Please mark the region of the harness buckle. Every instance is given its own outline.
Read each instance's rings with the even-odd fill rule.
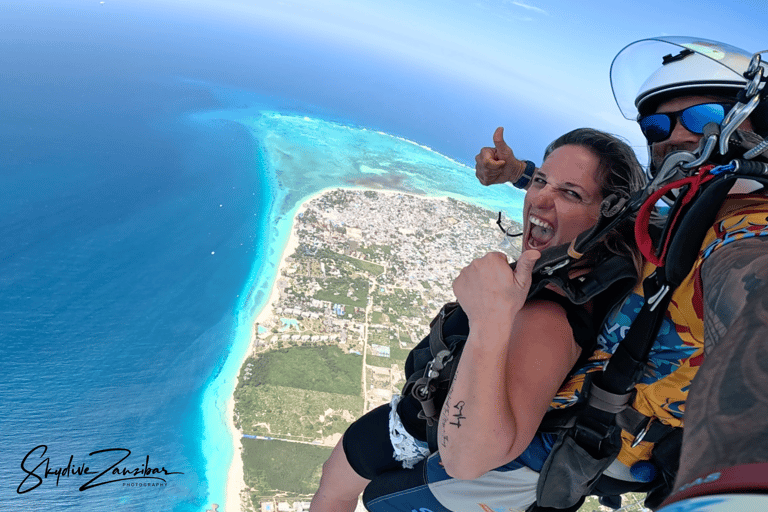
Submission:
[[[453,358],[449,350],[441,350],[434,358],[427,363],[424,375],[430,380],[437,378],[442,370],[448,362],[450,362]]]
[[[545,267],[545,268],[541,270],[542,273],[550,276],[556,271],[564,267],[570,263],[570,259],[566,258],[561,262],[553,266],[549,267]]]
[[[646,434],[648,433],[655,418],[651,417],[645,427],[636,435],[634,440],[631,444],[631,447],[634,448],[639,445],[642,441]]]

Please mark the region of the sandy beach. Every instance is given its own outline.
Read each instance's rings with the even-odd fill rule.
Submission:
[[[241,495],[245,488],[242,455],[241,433],[236,427],[234,421],[234,395],[231,395],[227,402],[227,418],[233,441],[233,459],[228,473],[226,489],[226,500],[224,512],[238,512],[242,511],[241,500]],[[317,196],[313,196],[304,201],[297,211],[292,221],[290,235],[286,245],[280,257],[280,261],[271,290],[269,298],[255,320],[251,337],[251,343],[245,355],[244,360],[252,353],[256,336],[257,325],[267,323],[272,319],[273,306],[279,298],[279,291],[278,282],[287,264],[286,260],[288,256],[292,255],[298,247],[299,241],[294,229],[298,215],[306,209],[305,205]],[[235,389],[238,384],[238,377],[235,378]]]
[[[245,353],[243,361],[249,357],[253,350],[257,334],[257,324],[270,324],[273,320],[273,307],[279,298],[279,289],[278,282],[287,264],[286,258],[293,254],[299,245],[299,240],[295,230],[296,222],[299,215],[305,211],[308,204],[313,200],[338,187],[332,187],[321,191],[306,198],[298,208],[293,218],[289,238],[282,253],[269,298],[255,319],[249,348]],[[227,477],[224,512],[240,512],[242,508],[241,495],[245,488],[242,454],[241,432],[237,429],[234,423],[234,394],[227,400],[227,419],[233,442],[233,459]],[[399,194],[404,192],[378,189],[370,189],[379,193],[390,194]],[[235,389],[238,384],[239,370],[235,382]],[[242,366],[242,360],[238,368]]]
[[[287,257],[294,254],[300,242],[295,229],[298,217],[313,200],[335,189],[344,187],[331,187],[323,190],[305,199],[296,211],[292,220],[290,236],[281,255],[278,267],[268,300],[258,314],[254,322],[250,345],[238,367],[252,354],[257,338],[257,325],[271,325],[274,321],[273,315],[274,307],[280,297],[280,288],[278,284],[283,273],[287,266]],[[241,501],[241,495],[245,488],[242,455],[241,433],[234,425],[234,410],[235,402],[233,394],[227,401],[227,419],[232,437],[234,452],[232,463],[227,476],[226,497],[224,512],[238,512],[242,510]],[[368,190],[387,195],[396,195],[400,194],[419,195],[403,191],[357,187],[351,190],[362,192]],[[447,200],[448,196],[434,197],[430,199]],[[237,377],[235,383],[235,389],[238,383]]]

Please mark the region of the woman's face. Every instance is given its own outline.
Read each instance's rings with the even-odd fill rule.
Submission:
[[[534,175],[525,197],[523,213],[524,223],[523,250],[532,249],[541,250],[570,242],[579,234],[594,226],[599,216],[600,205],[602,200],[601,189],[598,178],[599,159],[591,150],[578,145],[566,145],[558,148],[551,153]]]

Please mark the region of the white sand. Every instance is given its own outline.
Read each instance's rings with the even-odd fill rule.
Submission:
[[[256,324],[265,325],[271,325],[274,320],[273,309],[280,296],[278,282],[287,266],[287,257],[293,255],[300,243],[295,229],[297,222],[298,215],[305,211],[310,202],[320,196],[339,187],[332,187],[323,190],[307,198],[297,210],[294,216],[288,241],[283,251],[269,298],[256,318],[251,337],[251,345],[244,358],[251,356],[257,337]],[[226,491],[226,501],[223,512],[238,512],[242,511],[241,500],[241,495],[245,488],[242,455],[241,433],[234,425],[234,395],[228,400],[227,407],[228,421],[233,440],[234,455],[228,475]],[[394,195],[401,194],[416,195],[411,193],[393,190],[356,188],[351,190],[362,192],[366,190],[371,190],[381,194]],[[433,199],[447,199],[447,197],[437,197]],[[236,376],[235,389],[238,384]]]
[[[234,421],[234,396],[231,396],[227,403],[227,414],[229,427],[233,438],[233,459],[228,474],[226,490],[226,501],[223,512],[240,512],[242,508],[242,500],[241,495],[245,488],[242,455],[241,433],[236,427]],[[244,358],[251,356],[257,334],[256,329],[256,324],[269,324],[273,318],[273,307],[279,298],[279,290],[278,283],[287,264],[287,257],[295,253],[300,241],[294,230],[298,214],[304,211],[306,203],[315,197],[313,196],[298,209],[291,228],[291,233],[287,243],[282,253],[281,258],[269,298],[257,317],[253,328],[251,345]],[[239,370],[235,382],[235,389],[238,384]]]

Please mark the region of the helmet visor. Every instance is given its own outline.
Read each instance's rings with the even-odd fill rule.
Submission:
[[[705,57],[707,77],[697,77],[693,74],[676,77],[679,81],[675,83],[667,76],[657,85],[671,90],[675,88],[683,90],[689,87],[715,81],[714,74],[720,75],[716,79],[735,86],[746,81],[742,75],[747,69],[752,55],[744,50],[722,43],[705,39],[679,36],[673,36],[640,40],[630,44],[620,51],[612,62],[610,76],[614,97],[624,117],[631,120],[637,120],[639,114],[636,101],[641,93],[646,92],[652,86],[648,84],[649,79],[661,68],[666,56],[672,56],[673,60],[686,50]]]

